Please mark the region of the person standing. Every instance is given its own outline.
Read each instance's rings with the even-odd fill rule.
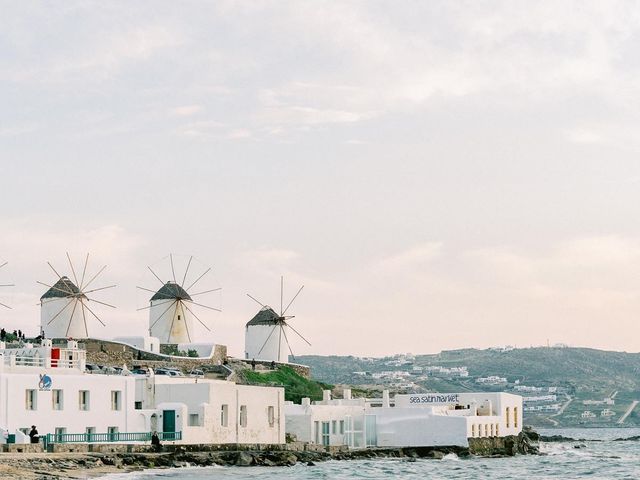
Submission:
[[[36,444],[39,443],[39,434],[37,430],[35,425],[32,425],[31,430],[29,433],[30,440],[32,444]]]

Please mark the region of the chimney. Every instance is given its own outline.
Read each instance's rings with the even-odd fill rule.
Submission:
[[[343,399],[346,400],[351,400],[352,398],[351,389],[349,388],[344,388],[343,391]]]
[[[382,397],[382,407],[386,407],[386,408],[390,407],[390,403],[389,390],[383,390]]]
[[[310,398],[306,397],[304,398],[302,398],[301,403],[302,406],[307,407],[311,405],[311,403]]]
[[[328,403],[331,399],[331,391],[329,390],[323,390],[323,404],[328,404]]]

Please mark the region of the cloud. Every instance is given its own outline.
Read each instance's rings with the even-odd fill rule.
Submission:
[[[203,111],[202,105],[185,105],[172,109],[172,113],[177,116],[190,116],[194,115]]]
[[[428,242],[410,248],[406,250],[384,258],[375,263],[374,270],[379,271],[396,271],[404,269],[409,269],[413,270],[422,268],[436,259],[442,257],[442,242]]]

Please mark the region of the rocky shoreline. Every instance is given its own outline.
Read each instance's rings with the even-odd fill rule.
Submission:
[[[318,462],[330,460],[350,460],[380,458],[395,458],[413,461],[420,458],[431,459],[440,459],[449,454],[454,454],[460,457],[483,456],[497,457],[512,456],[518,454],[537,454],[537,448],[525,432],[517,437],[470,439],[470,447],[445,447],[375,448],[347,451],[278,450],[267,449],[263,450],[222,449],[218,450],[196,451],[179,446],[169,451],[159,453],[151,452],[125,453],[42,453],[0,454],[0,478],[7,479],[43,480],[74,479],[102,476],[109,473],[138,471],[146,469],[221,466],[292,466],[299,463],[311,466]]]

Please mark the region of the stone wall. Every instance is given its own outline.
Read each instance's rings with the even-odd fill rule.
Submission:
[[[87,363],[100,365],[121,367],[126,364],[130,369],[134,366],[149,366],[153,368],[166,367],[175,367],[188,371],[195,368],[203,369],[208,366],[217,366],[223,363],[227,356],[227,348],[223,345],[215,345],[212,357],[206,359],[163,356],[139,350],[131,346],[105,340],[85,339],[79,346],[87,351]]]

